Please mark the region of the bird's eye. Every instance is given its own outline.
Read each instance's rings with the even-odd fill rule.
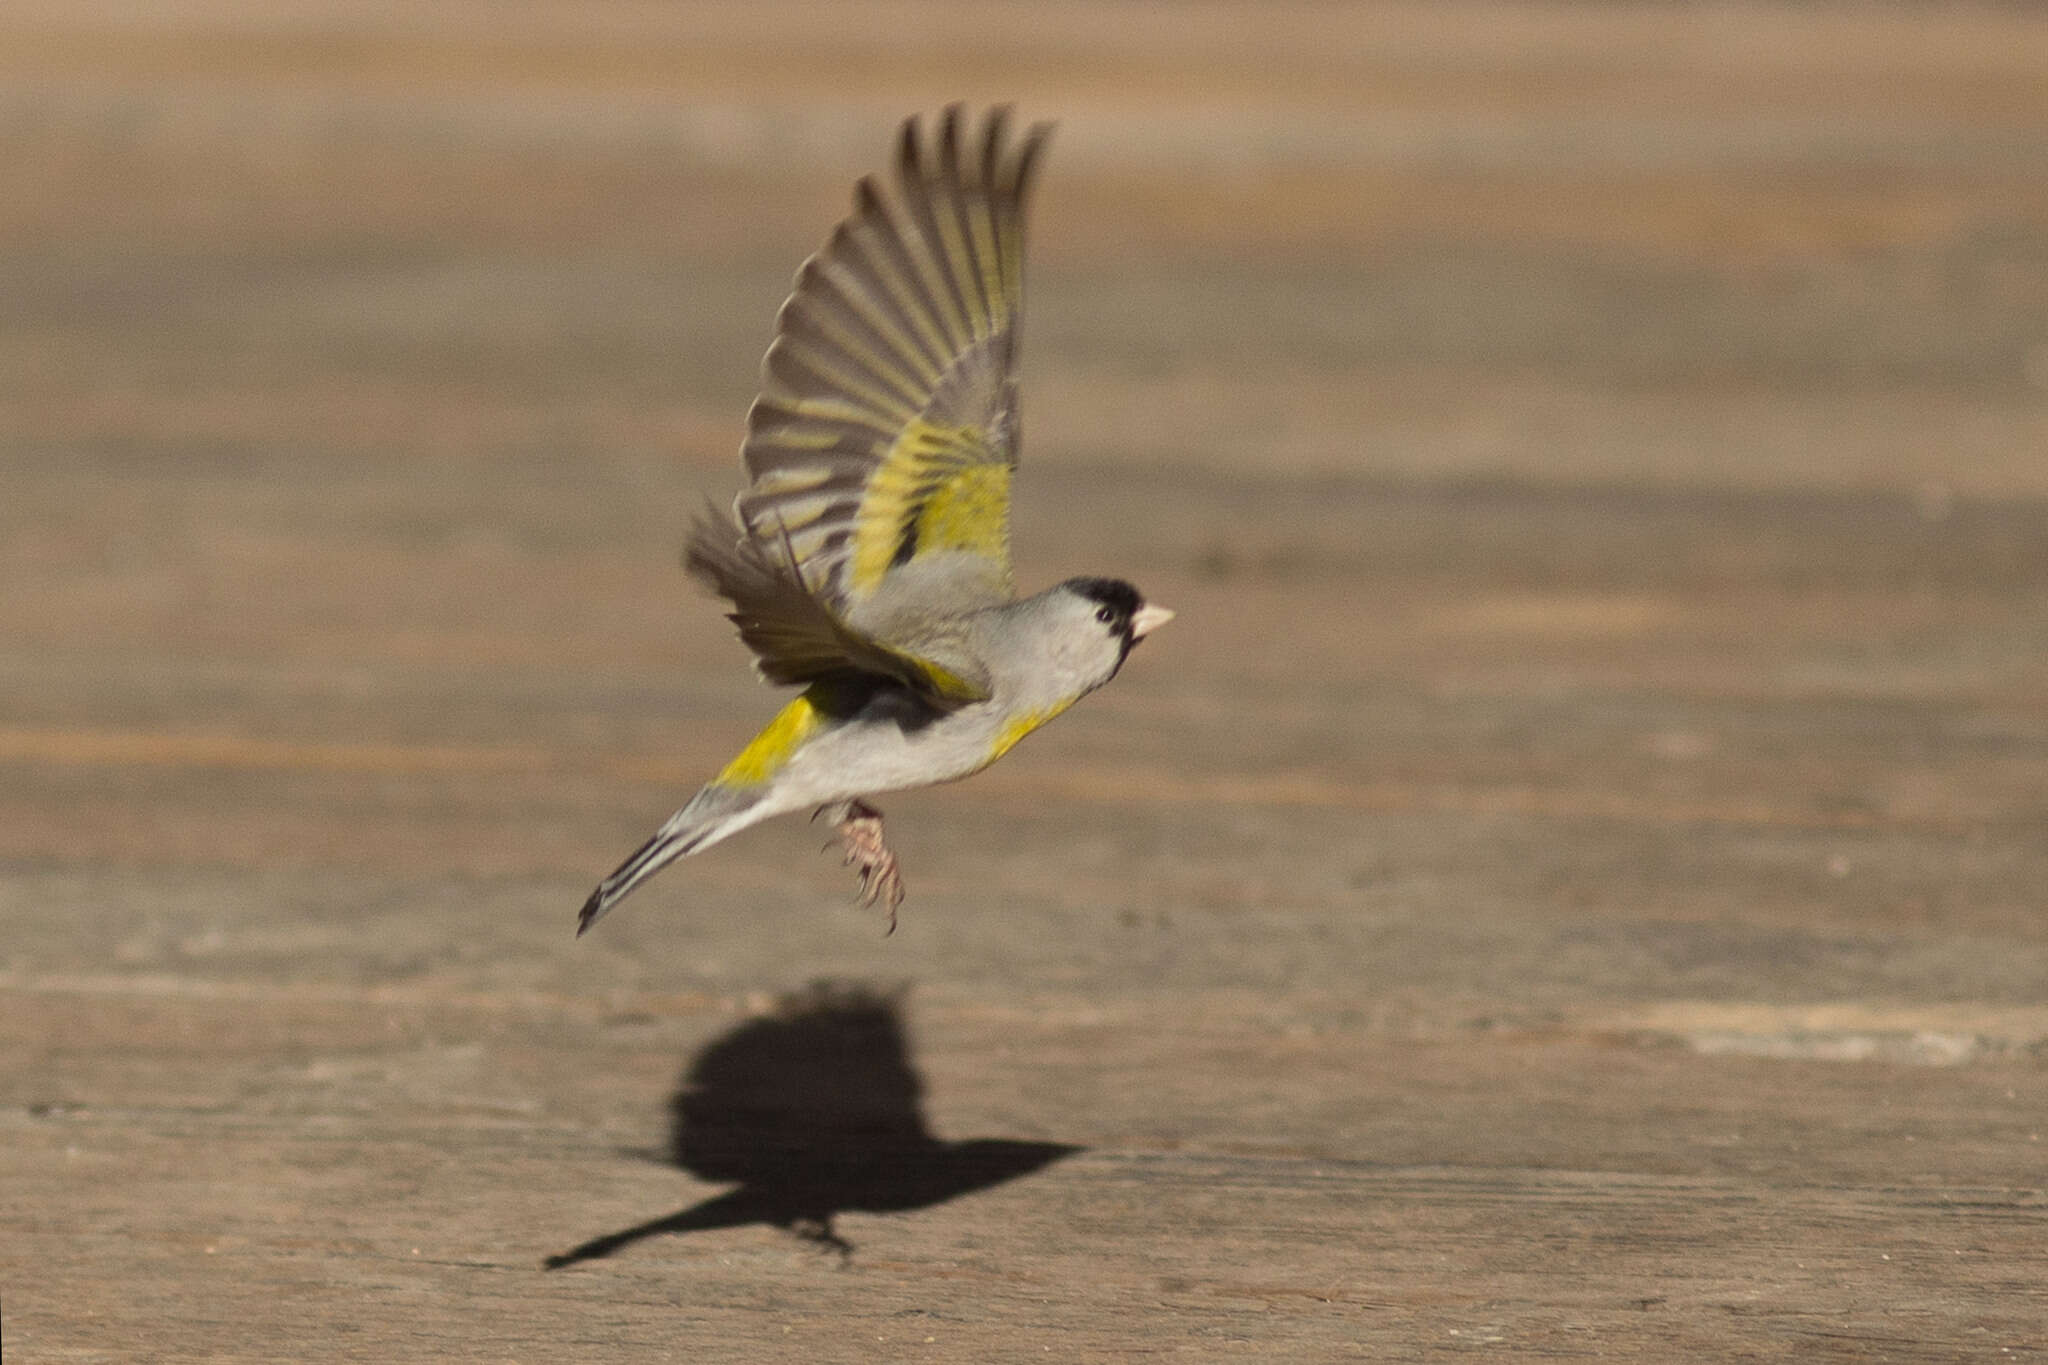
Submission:
[[[1116,616],[1115,610],[1111,606],[1105,605],[1098,608],[1095,614],[1095,619],[1099,622],[1106,624],[1114,623]]]

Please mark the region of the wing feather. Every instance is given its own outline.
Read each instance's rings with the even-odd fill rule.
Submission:
[[[1000,601],[1012,595],[1008,540],[1009,478],[1020,444],[1014,371],[1022,300],[1025,200],[1049,125],[1033,125],[1013,147],[1005,110],[992,110],[964,147],[962,111],[946,109],[931,140],[914,117],[902,125],[888,185],[864,177],[856,186],[852,214],[803,268],[781,313],[742,451],[752,484],[735,503],[742,528],[758,545],[788,556],[799,583],[841,621],[885,588],[894,571],[932,552],[966,554],[983,567],[970,575]]]
[[[756,668],[770,683],[803,684],[877,674],[909,686],[941,710],[988,699],[988,680],[965,662],[950,666],[936,658],[899,649],[846,625],[811,589],[785,543],[781,551],[755,535],[744,533],[714,508],[708,508],[690,535],[685,556],[686,569],[734,606],[729,618],[738,628],[742,641],[756,654]]]

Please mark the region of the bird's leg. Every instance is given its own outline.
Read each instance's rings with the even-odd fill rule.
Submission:
[[[794,1235],[825,1250],[837,1251],[842,1269],[850,1264],[854,1248],[852,1244],[839,1236],[834,1227],[831,1214],[795,1218],[784,1225]]]
[[[845,851],[844,864],[858,869],[860,877],[859,903],[866,907],[885,901],[889,911],[888,933],[893,934],[897,921],[897,909],[904,899],[905,891],[896,855],[883,843],[883,813],[857,799],[820,808],[813,818],[826,817],[835,825]]]

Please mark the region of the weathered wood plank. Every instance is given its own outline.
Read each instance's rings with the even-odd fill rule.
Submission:
[[[1020,35],[1014,8],[293,4],[252,12],[80,4],[1,17],[0,373],[0,1343],[21,1360],[1377,1358],[2017,1359],[2048,1341],[2048,918],[2048,180],[2048,21],[2021,9],[1620,6],[1065,7]],[[699,494],[728,494],[745,402],[780,293],[908,106],[1008,94],[1063,122],[1036,229],[1021,576],[1125,572],[1183,614],[1111,687],[965,788],[890,803],[913,894],[891,939],[796,821],[762,828],[667,874],[585,941],[569,935],[587,887],[740,742],[770,706],[713,607],[687,593],[672,553]],[[866,1069],[793,1051],[739,1068],[781,1098],[784,1134],[835,1130],[817,1075],[880,1106],[881,1130],[750,1166],[663,1157],[678,1078],[817,977],[907,989],[902,1050]],[[797,1236],[817,1213],[853,1248],[846,1260]],[[692,1209],[693,1230],[622,1235]]]

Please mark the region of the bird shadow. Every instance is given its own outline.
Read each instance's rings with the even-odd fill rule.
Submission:
[[[1083,1149],[1065,1144],[994,1139],[945,1142],[929,1132],[921,1112],[922,1083],[911,1063],[901,1015],[902,991],[884,992],[856,983],[820,982],[781,998],[771,1011],[713,1040],[690,1062],[669,1102],[671,1125],[665,1161],[704,1181],[736,1182],[736,1187],[683,1209],[587,1241],[542,1262],[550,1270],[605,1257],[645,1238],[762,1223],[786,1230],[850,1260],[853,1248],[834,1227],[840,1212],[901,1212],[926,1208],[1028,1174]]]

